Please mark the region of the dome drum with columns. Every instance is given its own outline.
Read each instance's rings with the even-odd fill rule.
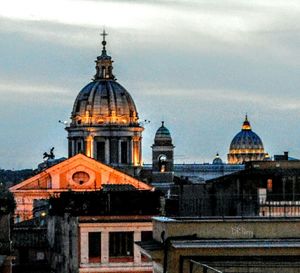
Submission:
[[[93,81],[87,84],[79,93],[74,103],[73,110],[71,116],[71,124],[65,129],[68,131],[69,151],[69,157],[73,156],[78,153],[82,153],[99,161],[108,164],[118,167],[132,174],[132,171],[142,165],[142,152],[141,143],[143,127],[139,123],[137,110],[134,101],[126,89],[117,82],[112,72],[113,69],[111,57],[107,55],[105,37],[107,34],[103,31],[102,54],[96,58],[96,73]]]
[[[247,115],[246,116],[242,126],[242,130],[234,137],[230,145],[228,157],[228,164],[242,164],[248,161],[256,161],[265,160],[266,155],[262,141],[257,134],[253,132],[249,121]]]

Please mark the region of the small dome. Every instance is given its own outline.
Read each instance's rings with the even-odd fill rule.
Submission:
[[[217,152],[216,156],[213,161],[212,164],[217,165],[219,165],[223,164],[222,160]]]
[[[157,131],[155,137],[156,138],[171,138],[171,135],[169,131],[164,125],[164,121],[162,121],[162,125],[161,126]]]
[[[79,93],[75,101],[71,117],[72,119],[72,123],[78,125],[90,125],[95,126],[103,124],[112,124],[121,125],[138,124],[138,116],[135,104],[132,98],[125,88],[115,81],[111,79],[107,80],[103,79],[99,79],[87,84]]]
[[[155,135],[154,142],[155,145],[172,145],[172,140],[170,132],[164,125],[164,121],[162,121],[162,125],[161,126],[157,131]]]

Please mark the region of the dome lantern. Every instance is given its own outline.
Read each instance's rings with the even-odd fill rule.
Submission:
[[[101,55],[97,57],[96,61],[96,73],[94,77],[94,80],[104,80],[106,79],[113,80],[116,78],[115,77],[112,73],[113,68],[112,64],[113,62],[111,56],[107,55],[106,48],[106,42],[105,37],[109,34],[107,34],[104,29],[103,32],[102,31],[101,36],[103,36],[102,45],[103,46]]]
[[[242,130],[251,130],[251,126],[249,120],[248,122],[248,117],[246,113],[245,119],[242,126]]]

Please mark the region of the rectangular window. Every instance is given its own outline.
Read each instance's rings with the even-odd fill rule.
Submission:
[[[124,142],[121,142],[121,163],[123,164],[127,164],[128,162],[127,158],[128,152],[128,148],[127,148],[128,146],[126,141],[122,141]]]
[[[97,160],[101,162],[105,162],[105,142],[97,142],[96,146],[97,156]]]
[[[78,141],[77,144],[77,153],[81,153],[82,152],[82,148],[81,141]]]
[[[118,145],[118,140],[116,139],[111,139],[110,144],[110,163],[119,163],[118,160],[118,150],[119,152]]]
[[[101,233],[99,232],[89,232],[88,235],[88,247],[89,263],[100,263],[101,261]]]
[[[146,241],[150,241],[153,240],[153,232],[151,231],[142,231],[141,234],[141,240],[142,242]]]
[[[133,262],[133,232],[110,232],[109,235],[109,261],[112,262]]]

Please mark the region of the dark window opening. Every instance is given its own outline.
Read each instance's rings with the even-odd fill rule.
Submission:
[[[141,234],[141,240],[142,242],[146,241],[150,241],[153,240],[153,232],[151,231],[142,231]]]
[[[116,139],[111,139],[110,144],[110,163],[118,163],[118,140]]]
[[[19,251],[19,260],[20,264],[25,264],[29,262],[29,250],[26,248],[20,248]]]
[[[128,162],[128,147],[127,142],[121,142],[121,163],[123,164],[127,164]]]
[[[89,233],[88,234],[88,248],[89,262],[92,263],[96,263],[101,261],[101,233],[99,232],[91,232]]]
[[[97,148],[96,146],[97,154],[97,160],[101,162],[105,162],[105,142],[97,142]]]
[[[110,262],[132,262],[133,260],[133,232],[112,232],[110,233],[109,234],[109,252]]]
[[[80,141],[78,142],[77,143],[77,153],[81,153],[82,152],[82,148],[81,141]]]

